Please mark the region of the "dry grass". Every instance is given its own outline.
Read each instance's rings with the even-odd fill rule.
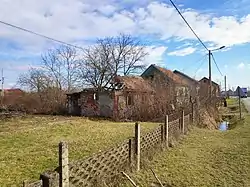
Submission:
[[[215,186],[232,187],[250,187],[250,116],[246,116],[245,123],[244,121],[238,122],[234,129],[224,132],[216,130],[208,130],[195,128],[180,144],[166,152],[160,153],[153,158],[140,173],[131,175],[131,176],[139,186],[151,186],[152,182],[156,182],[156,181],[150,170],[151,167],[157,174],[161,181],[169,186],[176,187],[211,187]],[[131,186],[127,183],[119,186],[126,187]]]
[[[72,117],[33,116],[23,118],[15,119],[0,122],[0,167],[1,173],[0,182],[0,186],[20,185],[23,180],[29,180],[38,179],[40,173],[41,173],[48,169],[53,169],[57,166],[58,160],[58,145],[59,141],[64,140],[69,142],[69,150],[70,160],[73,160],[86,157],[94,153],[112,146],[133,135],[134,129],[134,123],[119,123],[102,120],[96,121],[89,120],[88,118]],[[141,123],[142,127],[142,133],[158,126],[154,123]]]

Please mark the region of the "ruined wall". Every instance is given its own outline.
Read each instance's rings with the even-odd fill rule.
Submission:
[[[104,93],[99,93],[98,104],[99,104],[100,116],[105,117],[112,117],[113,115],[114,99],[114,94],[106,92],[102,92]]]
[[[81,97],[80,97],[79,101],[81,108],[81,115],[84,116],[99,116],[100,113],[98,104],[96,100],[95,99],[94,93],[81,93]]]

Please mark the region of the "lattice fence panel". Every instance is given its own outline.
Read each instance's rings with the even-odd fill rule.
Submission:
[[[141,151],[142,153],[146,152],[160,143],[161,139],[161,127],[157,127],[156,129],[151,132],[148,132],[148,133],[141,137]]]
[[[179,119],[175,120],[169,123],[169,134],[170,138],[173,138],[178,139],[180,135],[181,131],[180,130],[180,126]]]
[[[103,177],[107,178],[115,176],[119,171],[125,168],[128,164],[129,159],[128,158],[129,149],[127,140],[126,142],[119,146],[103,153],[101,154],[95,155],[83,161],[80,161],[70,164],[69,170],[70,174],[70,186],[92,186],[96,183]]]
[[[40,179],[39,181],[33,182],[25,185],[25,187],[42,187],[42,182]]]

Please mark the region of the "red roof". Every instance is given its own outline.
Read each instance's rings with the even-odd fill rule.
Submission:
[[[4,89],[4,94],[6,95],[11,94],[20,95],[24,93],[24,91],[20,89]]]

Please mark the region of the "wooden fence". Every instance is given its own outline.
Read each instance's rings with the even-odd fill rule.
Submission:
[[[106,181],[111,181],[123,171],[127,170],[136,171],[140,171],[141,158],[147,155],[146,153],[158,147],[168,147],[173,140],[178,140],[180,136],[187,133],[191,124],[192,124],[194,117],[193,112],[186,115],[184,115],[184,110],[180,115],[179,119],[169,122],[169,116],[165,116],[165,122],[150,132],[143,134],[140,133],[140,124],[136,123],[135,126],[135,136],[113,148],[98,154],[92,156],[86,159],[73,162],[69,162],[68,157],[68,147],[67,142],[59,142],[59,167],[52,171],[41,174],[40,180],[33,183],[24,182],[24,187],[59,187],[95,186]]]

